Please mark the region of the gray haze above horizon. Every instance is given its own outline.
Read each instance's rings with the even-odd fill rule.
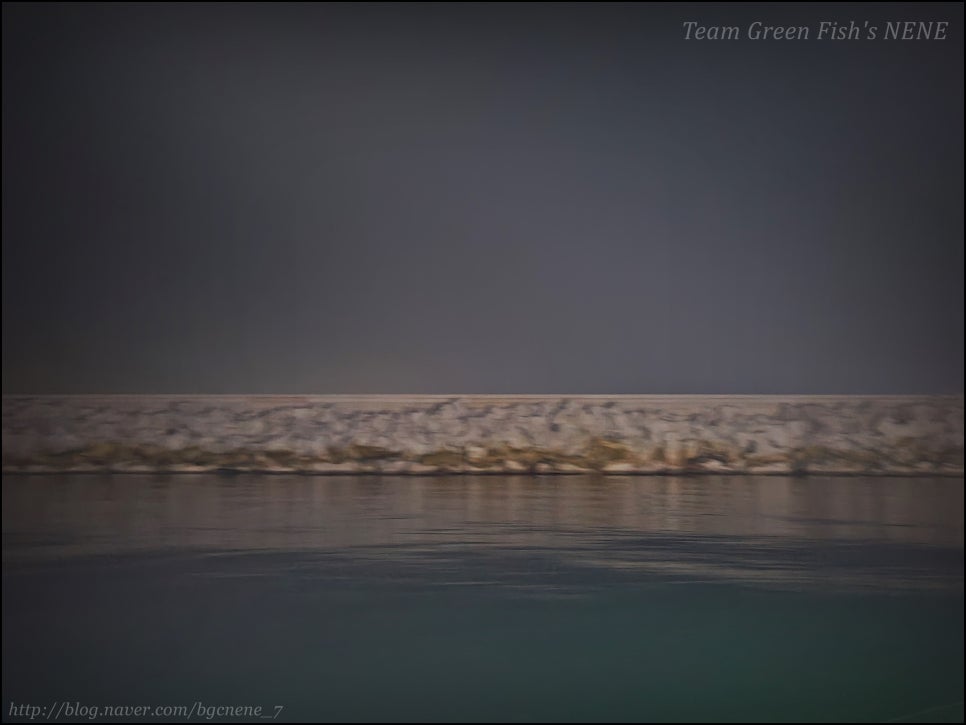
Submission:
[[[808,5],[108,4],[4,4],[3,9],[3,393],[963,393],[963,12],[961,4]],[[947,41],[685,41],[684,21],[746,26],[752,19],[780,25],[836,20],[950,20]]]

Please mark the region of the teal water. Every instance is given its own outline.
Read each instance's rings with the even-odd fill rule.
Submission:
[[[3,720],[28,721],[23,705],[48,708],[34,719],[122,722],[105,715],[105,706],[194,707],[194,712],[165,717],[153,712],[138,721],[257,722],[255,714],[220,717],[210,706],[258,706],[281,721],[755,721],[950,722],[963,721],[963,479],[719,477],[683,478],[486,477],[90,476],[8,476],[3,478]]]

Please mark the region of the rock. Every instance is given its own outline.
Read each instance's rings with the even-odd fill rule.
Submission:
[[[462,466],[464,461],[462,452],[453,450],[443,450],[423,455],[419,458],[419,462],[425,465],[440,467],[456,468]]]
[[[617,462],[608,464],[603,467],[603,471],[607,473],[620,474],[624,474],[633,473],[638,470],[636,465],[626,462]]]

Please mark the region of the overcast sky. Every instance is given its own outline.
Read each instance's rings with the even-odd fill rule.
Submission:
[[[201,4],[87,5],[3,5],[3,392],[510,393],[961,393],[963,389],[963,5],[808,5],[367,5]],[[949,20],[947,40],[817,40],[821,20],[883,26],[887,20]],[[813,37],[797,41],[684,40],[684,21],[710,26],[807,25]]]

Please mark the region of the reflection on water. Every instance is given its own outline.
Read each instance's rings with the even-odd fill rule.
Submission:
[[[3,711],[22,703],[259,705],[284,708],[284,721],[633,721],[963,721],[963,481],[950,479],[644,478],[181,476],[11,476],[3,480]]]
[[[478,567],[453,568],[455,559],[500,559],[504,572],[520,567],[551,572],[558,566],[589,571],[623,570],[627,575],[677,577],[690,581],[723,579],[775,586],[904,587],[963,587],[963,483],[954,479],[722,477],[682,478],[370,477],[230,476],[72,476],[56,477],[9,477],[3,487],[3,554],[5,564],[27,558],[185,550],[199,552],[298,552],[393,566],[393,576],[435,576],[434,567],[447,567],[450,584],[477,582]]]

